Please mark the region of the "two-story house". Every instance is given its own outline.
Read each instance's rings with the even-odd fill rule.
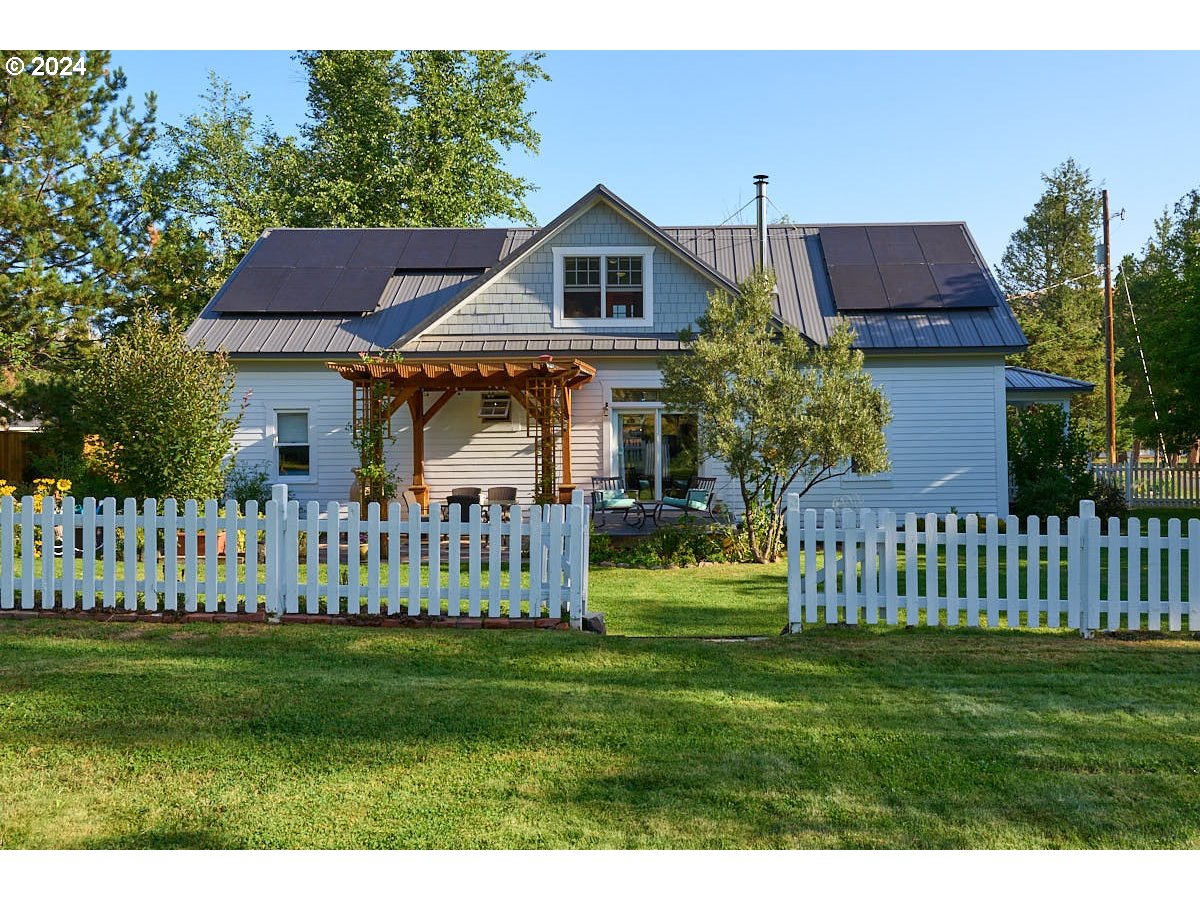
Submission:
[[[359,354],[400,353],[403,363],[376,366],[394,381],[389,460],[403,482],[438,500],[461,485],[516,486],[521,503],[532,500],[542,438],[530,426],[533,375],[554,373],[563,385],[557,422],[566,429],[552,449],[557,480],[588,489],[594,476],[620,475],[647,500],[680,491],[694,475],[716,475],[722,499],[736,510],[738,493],[716,462],[700,458],[696,420],[659,402],[661,356],[681,352],[678,331],[694,324],[714,289],[732,290],[764,258],[777,277],[779,322],[820,343],[840,317],[853,325],[870,374],[889,398],[894,419],[886,430],[892,471],[868,478],[850,474],[822,485],[808,496],[813,506],[849,505],[919,511],[1006,512],[1008,500],[1004,357],[1025,347],[1025,339],[969,232],[962,222],[867,225],[659,226],[599,185],[543,228],[419,229],[275,229],[265,232],[189,330],[190,340],[226,350],[237,364],[238,397],[251,394],[236,440],[241,461],[261,462],[301,500],[347,500],[357,460],[349,432],[355,409],[352,379],[370,376]]]

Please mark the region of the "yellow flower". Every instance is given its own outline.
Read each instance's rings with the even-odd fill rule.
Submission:
[[[58,491],[63,492],[69,491],[72,487],[72,483],[69,479],[59,478],[56,484]]]

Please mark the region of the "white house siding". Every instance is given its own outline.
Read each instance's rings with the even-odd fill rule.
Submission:
[[[868,478],[849,476],[825,483],[808,494],[805,502],[818,507],[888,508],[901,512],[1006,513],[1007,501],[1004,371],[1002,358],[963,357],[939,360],[870,358],[866,367],[891,402],[893,421],[886,429],[892,472]],[[349,439],[351,386],[316,362],[244,363],[239,366],[238,394],[253,391],[237,437],[242,461],[273,463],[274,411],[309,409],[313,444],[313,479],[291,483],[292,495],[301,500],[347,499],[356,458]],[[468,392],[453,398],[428,424],[425,437],[427,481],[436,500],[461,485],[517,487],[521,503],[532,499],[533,459],[523,410],[514,402],[511,422],[485,422],[479,418],[480,393]],[[653,359],[591,358],[598,377],[574,393],[572,440],[573,477],[586,490],[592,477],[611,474],[613,454],[612,416],[604,413],[614,387],[658,387],[662,379]],[[412,471],[410,423],[405,409],[393,418],[394,443],[387,454],[403,485],[410,482]],[[719,496],[735,510],[741,508],[737,487],[716,462],[703,465],[703,474],[717,476]]]
[[[350,384],[319,362],[260,362],[244,361],[238,363],[237,386],[234,397],[235,413],[243,395],[249,391],[248,405],[235,436],[239,464],[265,464],[276,483],[274,452],[276,411],[307,410],[309,414],[311,479],[288,480],[290,497],[301,501],[347,499],[353,477],[350,469],[358,463],[350,439],[349,423],[351,418],[352,397]]]

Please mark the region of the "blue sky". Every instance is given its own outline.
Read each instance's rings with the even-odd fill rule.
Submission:
[[[990,263],[998,262],[1008,238],[1041,192],[1040,174],[1072,155],[1110,190],[1114,209],[1126,208],[1126,220],[1114,223],[1115,255],[1140,249],[1163,208],[1200,183],[1200,119],[1192,110],[1200,79],[1200,53],[746,52],[595,52],[550,52],[542,63],[552,80],[534,87],[529,100],[542,141],[539,155],[513,153],[508,167],[540,187],[527,201],[541,223],[547,221],[597,182],[603,182],[660,225],[719,224],[752,197],[754,173],[768,173],[773,203],[797,222],[884,221],[966,219]],[[161,121],[176,121],[194,110],[211,68],[251,95],[252,106],[287,133],[305,118],[305,87],[299,67],[287,51],[124,51],[113,54],[135,94],[156,90]]]

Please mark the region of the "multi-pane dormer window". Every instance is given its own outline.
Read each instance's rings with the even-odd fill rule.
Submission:
[[[564,280],[563,313],[566,318],[576,319],[601,318],[603,290],[601,284],[601,257],[572,256],[563,258]]]
[[[643,260],[641,256],[606,256],[605,301],[606,318],[643,318]]]
[[[554,288],[555,292],[554,325],[564,327],[601,323],[610,327],[646,326],[652,324],[652,270],[653,248],[623,247],[619,248],[554,248]]]

